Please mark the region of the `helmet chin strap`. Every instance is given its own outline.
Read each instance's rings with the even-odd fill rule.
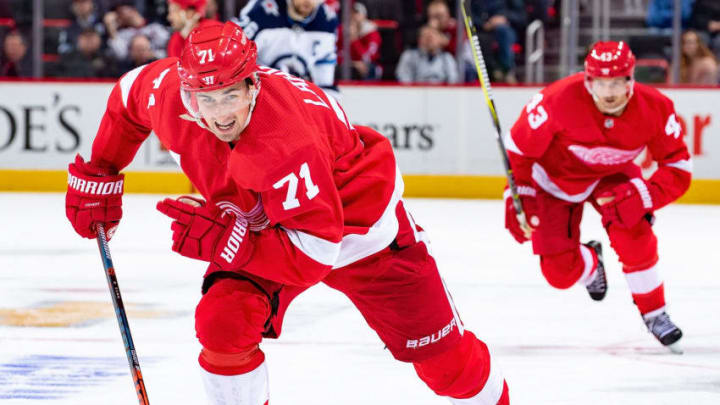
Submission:
[[[600,111],[606,114],[614,114],[623,110],[627,105],[634,93],[634,78],[631,78],[627,84],[627,92],[626,90],[627,98],[623,103],[618,106],[611,109],[602,110]],[[585,87],[588,92],[591,96],[597,107],[601,101],[599,96],[593,91],[590,83],[590,79],[586,75],[584,82]]]

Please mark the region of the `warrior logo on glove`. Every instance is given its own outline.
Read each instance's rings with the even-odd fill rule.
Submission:
[[[161,212],[174,220],[171,225],[173,245],[172,250],[184,256],[212,263],[224,270],[237,270],[248,261],[252,251],[250,237],[247,231],[248,223],[245,218],[219,209],[213,205],[209,205],[203,200],[188,196],[183,196],[176,199],[167,198],[157,204],[157,209]]]

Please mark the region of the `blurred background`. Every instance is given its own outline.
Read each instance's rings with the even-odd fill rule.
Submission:
[[[471,0],[472,19],[478,30],[492,81],[502,83],[541,83],[555,80],[579,69],[588,46],[599,39],[626,40],[638,57],[637,79],[642,82],[717,85],[720,48],[720,1],[709,0]],[[168,41],[174,30],[168,19],[168,1],[162,0],[0,0],[0,76],[14,77],[101,78],[117,77],[132,68],[167,55]],[[476,79],[457,0],[326,0],[326,4],[337,12],[341,27],[351,27],[347,30],[339,30],[337,80],[412,81],[397,69],[404,51],[422,47],[433,53],[447,52],[454,60],[456,74],[441,82],[472,82]],[[237,18],[248,0],[207,0],[202,17],[224,21]]]
[[[0,0],[0,191],[64,191],[66,166],[78,152],[87,157],[113,83],[126,72],[160,58],[180,55],[185,39],[194,27],[212,20],[237,22],[258,45],[259,62],[312,81],[338,98],[353,123],[374,127],[391,140],[406,183],[406,196],[430,197],[500,198],[505,181],[493,127],[479,86],[459,1],[451,0]],[[683,202],[720,203],[720,113],[717,109],[720,44],[720,0],[468,0],[469,15],[479,35],[503,131],[509,129],[526,103],[546,84],[582,70],[587,49],[597,40],[625,40],[637,57],[635,80],[657,86],[673,100],[694,162],[694,181]],[[128,170],[127,191],[183,193],[194,190],[156,137],[149,138]],[[652,171],[652,159],[644,153],[637,163]]]

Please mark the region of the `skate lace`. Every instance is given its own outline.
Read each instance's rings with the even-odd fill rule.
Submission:
[[[649,328],[654,335],[661,338],[673,331],[676,327],[669,318],[669,317],[666,313],[662,313],[656,317],[649,320]]]

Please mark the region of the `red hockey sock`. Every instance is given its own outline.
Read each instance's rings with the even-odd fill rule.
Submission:
[[[237,375],[244,374],[253,370],[263,363],[265,356],[258,346],[254,345],[245,351],[238,353],[224,353],[214,352],[204,347],[199,356],[198,360],[201,366],[207,371],[214,374],[225,375]]]
[[[488,399],[495,400],[505,397],[507,402],[507,388],[498,368],[492,369],[490,355],[487,347],[482,341],[478,340],[472,332],[466,330],[458,345],[446,352],[426,360],[414,364],[416,371],[421,379],[438,395],[461,399],[466,398],[473,398],[479,395],[483,396],[484,404]]]
[[[647,293],[641,294],[632,294],[633,299],[639,310],[642,315],[644,315],[648,313],[659,309],[665,307],[664,290],[664,286],[661,284],[660,286],[653,290]]]

